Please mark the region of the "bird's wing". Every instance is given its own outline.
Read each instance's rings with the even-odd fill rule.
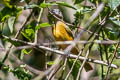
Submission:
[[[65,29],[68,34],[74,39],[72,32],[69,27],[65,24],[64,27],[65,25]]]

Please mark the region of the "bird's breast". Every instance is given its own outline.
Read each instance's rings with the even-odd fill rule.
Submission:
[[[65,28],[65,25],[62,23],[58,22],[57,24],[53,26],[53,34],[57,42],[58,41],[64,41],[73,40],[72,36],[68,34],[68,33]]]

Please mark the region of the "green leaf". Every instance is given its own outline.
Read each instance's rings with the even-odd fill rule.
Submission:
[[[26,70],[24,66],[23,64],[23,66],[19,66],[11,70],[13,71],[11,71],[14,75],[15,76],[20,80],[31,80],[32,76],[29,71],[30,70]]]
[[[10,3],[11,0],[2,0],[2,3],[7,7],[12,8],[13,7]]]
[[[31,53],[32,51],[32,49],[29,49],[25,50],[27,49],[22,49],[22,53],[27,54],[27,55]]]
[[[27,35],[30,36],[34,35],[34,30],[32,29],[25,29],[25,33],[29,34]]]
[[[115,46],[114,45],[110,45],[108,48],[108,52],[113,53],[115,49]]]
[[[47,65],[50,66],[54,64],[54,61],[51,61],[47,62]]]
[[[75,0],[74,4],[78,4],[82,2],[84,0]]]
[[[108,18],[115,24],[119,26],[120,26],[120,21],[113,17]]]
[[[11,8],[13,9],[6,7],[4,8],[0,11],[0,21],[4,21],[4,20],[9,18],[11,16],[15,16],[16,18],[17,19],[20,14],[22,10],[21,8]]]
[[[22,33],[23,36],[30,41],[34,40],[35,34],[35,32],[33,28],[32,30],[29,26],[29,29],[24,29],[24,31]],[[28,28],[27,26],[26,28]]]
[[[112,28],[108,27],[107,26],[104,30],[107,36],[110,40],[117,40],[119,38],[117,38],[119,34],[119,32],[117,32]]]
[[[120,0],[107,0],[110,2],[108,3],[111,9],[114,10],[120,5]]]
[[[71,5],[70,5],[65,2],[59,1],[55,1],[57,2],[46,3],[42,3],[41,2],[40,7],[45,8],[49,7],[50,6],[59,5],[71,8],[76,10],[76,8]]]
[[[3,3],[5,7],[7,7],[11,8],[16,7],[17,4],[17,7],[19,2],[20,4],[22,0],[5,0],[0,0],[0,3],[2,1],[2,3]]]
[[[80,66],[80,61],[77,61],[72,71],[72,74],[74,78],[74,80],[76,80],[76,79],[78,72],[79,69],[81,65]],[[74,63],[75,59],[70,59],[68,62],[69,67],[72,67],[73,63]]]
[[[65,2],[57,1],[56,0],[56,4],[67,7],[77,10],[76,8],[69,4]]]
[[[24,57],[24,54],[28,54],[27,55],[31,53],[32,51],[32,49],[22,49],[22,50],[19,57],[22,61]]]
[[[24,64],[20,65],[21,68],[25,68],[26,66],[26,64]]]
[[[8,18],[8,26],[10,30],[11,33],[13,33],[13,29],[16,17],[12,16],[13,17]]]
[[[40,25],[36,26],[36,30],[41,29],[39,28],[51,26],[50,24],[46,22],[47,23],[41,23]]]
[[[118,48],[117,52],[120,56],[120,48]]]
[[[24,53],[22,51],[19,55],[19,59],[22,60],[23,60],[24,56]]]
[[[21,33],[24,37],[30,41],[31,41],[31,39],[26,33],[22,32]]]
[[[45,8],[49,7],[50,6],[57,5],[57,4],[52,2],[50,3],[42,3],[41,2],[40,7]]]
[[[27,9],[31,9],[39,7],[37,4],[30,4],[24,7],[25,11]]]

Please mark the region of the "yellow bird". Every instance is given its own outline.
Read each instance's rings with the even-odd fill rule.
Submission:
[[[53,21],[55,21],[53,26],[53,30],[52,28],[53,35],[56,41],[70,41],[74,40],[73,34],[72,33],[69,27],[63,22],[56,19]],[[62,17],[60,12],[59,9],[53,9],[52,13],[54,13],[54,15],[61,18]],[[86,62],[84,66],[85,70],[88,71],[92,70],[93,69],[91,65],[90,64]],[[79,51],[77,47],[73,47],[71,51],[71,53],[75,54],[76,56],[79,52]],[[58,46],[60,47],[60,48],[64,50],[64,49],[68,47],[70,45],[63,44]]]

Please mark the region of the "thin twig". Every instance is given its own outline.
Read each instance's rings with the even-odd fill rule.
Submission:
[[[42,16],[43,10],[43,8],[40,8],[40,12],[38,17],[36,26],[38,26]],[[34,44],[37,44],[38,40],[37,42],[38,38],[38,30],[39,29],[35,30],[35,35]],[[45,3],[45,0],[44,1],[43,3]]]
[[[66,77],[65,80],[69,80],[68,79],[76,63],[80,56],[82,52],[83,51],[80,51],[77,57],[73,63],[71,68]]]
[[[88,41],[84,41],[80,40],[82,41],[76,41],[77,44],[87,44],[91,43],[100,44],[106,44],[104,45],[115,44],[120,43],[120,42],[111,40],[108,41],[104,40],[100,40]],[[68,44],[74,44],[74,41],[55,41],[57,42],[45,43],[41,44],[45,46],[50,45],[55,45]]]
[[[109,65],[109,57],[107,51],[107,47],[108,46],[104,45],[104,50],[106,59]],[[104,33],[102,29],[102,31],[103,41],[105,38]]]
[[[104,67],[105,66],[101,65],[101,76],[102,80],[104,79],[104,73],[103,75],[104,71]],[[100,48],[100,56],[102,61],[103,61],[103,57],[102,50],[103,52],[102,47],[102,46],[103,45],[99,44]]]
[[[87,51],[85,58],[82,63],[80,68],[79,69],[78,74],[76,80],[79,80],[80,75],[83,68],[87,60],[89,53],[89,51]]]
[[[109,66],[108,65],[106,62],[99,60],[91,59],[89,58],[88,57],[87,62],[90,62],[103,65],[105,66]],[[74,59],[78,57],[75,55],[70,54],[69,58],[70,57],[72,59]],[[112,68],[116,68],[117,70],[118,67],[116,65],[112,64],[111,65]],[[79,57],[80,60],[84,60],[85,58],[82,56]]]
[[[40,49],[46,50],[52,52],[56,54],[56,53],[64,56],[64,52],[47,47],[44,46],[41,46],[33,43],[35,43],[25,42],[25,41],[18,40],[18,42],[20,42],[26,45],[28,45],[34,47],[34,48],[40,48]],[[94,60],[89,59],[88,61],[92,62],[92,61],[94,62]],[[9,37],[6,37],[6,39],[10,39],[10,40],[13,40],[10,38]],[[73,58],[71,55],[73,54],[70,54],[70,56],[67,57],[72,57]],[[81,60],[85,60],[83,58],[80,58]],[[95,63],[99,63],[99,61],[97,62],[95,61]],[[16,40],[16,39],[15,39]],[[74,58],[75,58],[75,57]],[[100,64],[101,64],[101,63]],[[104,64],[103,64],[104,65]],[[106,65],[106,64],[105,64]]]
[[[85,27],[85,30],[89,27],[90,23],[94,20],[103,9],[104,7],[104,3],[101,3],[94,14],[90,17],[89,21],[86,23],[84,27]],[[68,54],[68,53],[77,43],[75,42],[79,41],[80,36],[84,33],[84,30],[82,30],[77,36],[74,40],[74,43],[68,46],[64,51]]]
[[[93,41],[76,41],[77,44],[86,44],[90,43],[101,44],[109,45],[110,44],[116,44],[120,43],[119,41],[115,41],[111,40],[108,41],[104,40],[95,40]],[[55,41],[57,42],[46,43],[42,43],[42,45],[46,46],[50,45],[54,45],[67,44],[74,44],[74,41]],[[8,37],[4,35],[2,35],[2,38],[16,42],[22,43],[25,44],[33,44],[35,43],[28,42],[21,40],[13,38]],[[39,45],[39,44],[38,43],[38,45]]]
[[[52,49],[47,47],[42,46],[38,46],[38,48],[52,52],[55,54],[56,54],[56,53],[64,56],[66,54],[64,52],[57,50]],[[88,58],[87,61],[90,62],[103,65],[108,66],[108,64],[106,62],[98,60],[96,60]],[[45,76],[49,74],[54,67],[56,67],[56,65],[54,65],[52,69],[50,69],[46,70],[44,74],[46,74],[39,78],[40,79],[41,79]],[[69,54],[68,58],[75,59],[79,56],[77,56],[72,54]],[[109,65],[113,68],[119,68],[115,65],[113,64]],[[85,58],[81,56],[79,58],[80,60],[84,60]],[[60,59],[62,59],[61,57]],[[56,61],[57,61],[57,60],[56,59]],[[39,77],[39,76],[38,75],[38,77]]]
[[[49,76],[48,80],[52,80],[53,76],[57,73],[62,66],[61,64],[60,66],[59,66],[55,69],[53,70]]]
[[[106,79],[104,80],[108,80],[109,70],[110,72],[111,67],[112,66],[110,66],[115,58],[116,54],[117,54],[117,50],[119,46],[119,43],[118,45],[117,43],[116,48],[113,54],[113,57],[108,67],[108,69],[106,75]],[[119,41],[120,41],[120,40],[119,39]]]
[[[52,52],[54,53],[52,54],[58,54],[64,56],[65,55],[63,51],[55,50],[51,48],[42,46],[37,46],[38,48]],[[96,64],[100,64],[105,66],[109,66],[108,65],[106,62],[99,60],[98,60],[87,58],[88,63],[89,62],[95,63]],[[79,56],[71,54],[67,56],[69,57],[68,58],[72,59],[76,59],[78,57],[79,60],[83,60],[86,59],[85,57],[81,56],[77,57]],[[13,51],[11,52],[25,48],[34,48],[32,47],[36,45],[30,45],[32,46],[28,45],[30,46],[25,46],[24,48],[24,46],[13,48]],[[118,68],[116,65],[112,64],[110,66],[113,68]]]
[[[92,21],[94,20],[103,9],[104,7],[104,3],[100,4],[96,11],[90,18],[88,22],[84,25],[85,29],[86,30],[87,30]],[[80,37],[85,31],[83,29],[77,36],[74,40],[75,41],[74,44],[72,44],[65,49],[67,50],[68,48],[68,51],[72,49],[76,44],[77,40],[78,42]],[[83,52],[82,51],[82,53],[83,53]]]

